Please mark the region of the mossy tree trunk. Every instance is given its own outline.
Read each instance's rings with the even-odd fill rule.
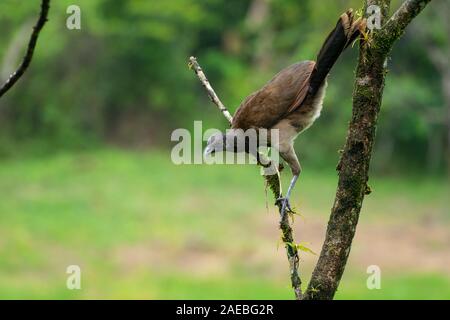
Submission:
[[[343,153],[337,168],[339,175],[338,187],[327,230],[326,237],[319,259],[304,297],[304,299],[333,299],[344,271],[357,225],[364,196],[371,192],[367,184],[369,168],[376,131],[377,120],[381,105],[387,68],[387,59],[393,45],[403,33],[406,27],[412,20],[431,0],[407,0],[388,21],[387,17],[389,13],[390,0],[365,0],[365,8],[371,5],[377,5],[381,8],[382,28],[378,30],[374,29],[365,41],[361,41],[360,48],[359,62],[357,66],[353,97],[353,112]]]
[[[17,82],[21,78],[28,68],[31,63],[37,42],[41,31],[47,21],[47,19],[50,7],[50,0],[42,0],[41,4],[41,8],[38,20],[33,28],[27,48],[25,56],[24,56],[20,65],[16,71],[12,73],[5,83],[0,87],[0,98],[8,92]]]

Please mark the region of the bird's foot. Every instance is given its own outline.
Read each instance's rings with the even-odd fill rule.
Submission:
[[[281,213],[280,213],[282,218],[283,218],[286,212],[286,208],[287,210],[287,212],[292,213],[294,212],[291,207],[289,202],[289,198],[285,197],[281,197],[276,200],[275,205],[280,205],[281,203]]]

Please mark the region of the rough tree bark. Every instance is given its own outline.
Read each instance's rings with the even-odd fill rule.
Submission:
[[[0,88],[0,98],[10,90],[17,82],[23,75],[28,68],[32,60],[34,52],[37,42],[39,35],[46,22],[50,6],[50,0],[42,0],[41,5],[41,9],[39,17],[37,22],[33,29],[28,45],[26,53],[19,67],[8,79]]]
[[[357,69],[353,97],[353,112],[343,153],[337,167],[339,178],[335,199],[328,225],[325,241],[322,248],[321,253],[306,292],[302,295],[298,266],[298,253],[293,240],[292,229],[286,214],[280,225],[290,266],[290,276],[296,299],[333,299],[344,271],[357,225],[364,196],[370,192],[368,185],[368,174],[375,134],[378,115],[380,109],[387,70],[386,60],[395,42],[400,38],[408,24],[418,15],[431,0],[406,0],[388,21],[387,19],[390,8],[390,0],[365,0],[365,8],[371,5],[378,5],[381,9],[383,27],[370,33],[367,39],[360,42],[360,54]],[[191,57],[190,64],[207,90],[211,99],[223,113],[223,105],[212,90],[195,58]],[[265,176],[268,185],[277,199],[280,195],[279,175]]]
[[[345,267],[357,225],[364,196],[371,192],[367,184],[369,168],[375,136],[378,115],[381,105],[387,68],[386,64],[387,58],[394,44],[400,37],[413,18],[418,15],[431,0],[406,0],[380,30],[374,29],[367,41],[361,41],[359,61],[357,68],[353,97],[353,112],[343,153],[337,167],[339,174],[339,181],[335,199],[327,229],[325,242],[305,295],[304,299],[332,299],[337,289]],[[382,25],[389,13],[390,0],[366,0],[365,7],[372,5],[377,5],[381,8],[382,20]]]
[[[449,18],[450,14],[450,3],[442,1],[435,4],[434,9],[434,13],[441,21],[442,27],[444,32],[447,36],[447,40],[443,43],[434,39],[432,35],[428,34],[423,30],[416,28],[415,32],[420,34],[423,40],[430,60],[434,65],[440,74],[441,78],[441,84],[445,107],[444,114],[436,114],[431,121],[444,124],[446,128],[446,144],[447,172],[450,177],[450,57],[450,22]],[[434,138],[432,143],[439,143],[435,137]]]

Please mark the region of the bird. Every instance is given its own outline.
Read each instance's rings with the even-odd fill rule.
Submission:
[[[283,69],[261,88],[244,99],[236,111],[231,124],[231,128],[225,133],[216,133],[208,139],[204,152],[205,156],[224,151],[237,152],[243,151],[258,156],[257,150],[249,146],[248,139],[243,139],[243,132],[250,129],[267,132],[267,145],[277,150],[281,158],[287,163],[291,170],[292,176],[286,195],[278,198],[275,204],[281,204],[281,215],[284,216],[286,210],[292,211],[289,199],[302,169],[294,148],[294,141],[298,135],[310,127],[320,115],[326,92],[327,79],[331,69],[344,50],[348,47],[359,37],[365,34],[366,20],[362,18],[355,19],[353,10],[349,9],[340,16],[335,27],[330,33],[324,42],[317,56],[316,61],[301,61]],[[278,137],[277,141],[271,141],[270,134],[273,130],[277,130]],[[243,148],[236,147],[237,140],[245,143]]]

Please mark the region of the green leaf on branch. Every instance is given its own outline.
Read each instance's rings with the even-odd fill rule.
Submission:
[[[310,244],[307,242],[301,242],[297,244],[296,244],[292,242],[285,242],[285,244],[295,250],[296,250],[313,254],[313,255],[317,255],[315,252],[308,247],[306,246]]]

